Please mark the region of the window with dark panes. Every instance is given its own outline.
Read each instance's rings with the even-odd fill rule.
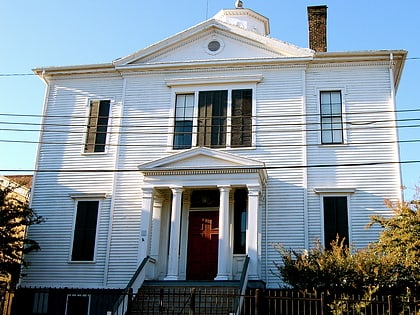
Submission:
[[[174,137],[173,146],[174,149],[186,149],[191,148],[192,144],[193,115],[194,113],[194,94],[176,94],[175,117]]]
[[[321,140],[322,144],[339,144],[343,143],[343,132],[342,109],[342,102],[341,91],[320,91],[320,101],[321,123]]]
[[[98,214],[99,201],[78,201],[77,206],[76,220],[75,224],[71,260],[74,261],[93,261],[95,249],[96,233]]]
[[[110,100],[95,100],[90,102],[90,110],[88,123],[87,128],[86,140],[85,147],[85,153],[105,152],[105,148],[107,135],[108,123],[110,107]]]
[[[246,189],[239,189],[235,191],[234,198],[234,254],[246,254],[246,241],[247,219],[247,204],[248,194]]]
[[[232,114],[231,137],[231,147],[246,147],[252,145],[252,89],[244,89],[242,90],[232,90]]]
[[[324,242],[325,248],[330,249],[332,241],[336,240],[338,234],[340,241],[345,238],[344,242],[347,246],[349,243],[348,212],[347,205],[347,197],[343,196],[335,196],[331,197],[323,196],[324,220]]]
[[[221,91],[202,91],[199,93],[198,112],[198,125],[197,146],[214,147],[226,147],[226,134],[227,112],[227,93],[226,89]]]
[[[89,307],[90,297],[85,295],[67,295],[67,300],[66,315],[88,315],[89,313]]]

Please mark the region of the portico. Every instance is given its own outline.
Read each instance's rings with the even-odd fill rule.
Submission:
[[[168,280],[183,280],[187,279],[204,280],[231,280],[237,278],[237,270],[247,254],[250,258],[249,271],[249,279],[260,279],[259,261],[261,245],[259,241],[261,214],[262,209],[261,205],[266,179],[264,163],[219,151],[199,147],[139,166],[144,177],[141,225],[141,243],[139,249],[139,260],[148,255],[156,259],[157,263],[153,278]]]

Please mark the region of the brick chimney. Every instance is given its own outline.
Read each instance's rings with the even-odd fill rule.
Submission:
[[[322,5],[320,6],[311,6],[307,7],[308,18],[309,34],[309,48],[317,52],[327,52],[327,5]]]

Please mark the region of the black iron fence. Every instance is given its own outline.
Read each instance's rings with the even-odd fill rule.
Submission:
[[[248,289],[244,295],[240,295],[237,291],[224,288],[161,288],[152,292],[141,290],[137,293],[121,290],[77,289],[62,288],[58,289],[46,288],[22,288],[15,291],[11,290],[4,290],[0,297],[0,315],[32,315],[36,314],[53,315],[111,315],[186,314],[190,315],[211,314],[236,314],[237,304],[241,297],[244,302],[240,315],[272,315],[276,314],[293,315],[391,315],[420,315],[420,302],[419,298],[410,297],[378,296],[368,299],[358,296],[336,296],[332,294],[320,293],[306,293],[280,289]],[[125,301],[127,307],[115,309],[116,301]]]

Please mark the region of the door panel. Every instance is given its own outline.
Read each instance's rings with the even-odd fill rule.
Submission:
[[[219,215],[218,211],[191,211],[189,215],[188,251],[187,264],[187,280],[212,280],[217,276],[218,254],[218,241]]]

